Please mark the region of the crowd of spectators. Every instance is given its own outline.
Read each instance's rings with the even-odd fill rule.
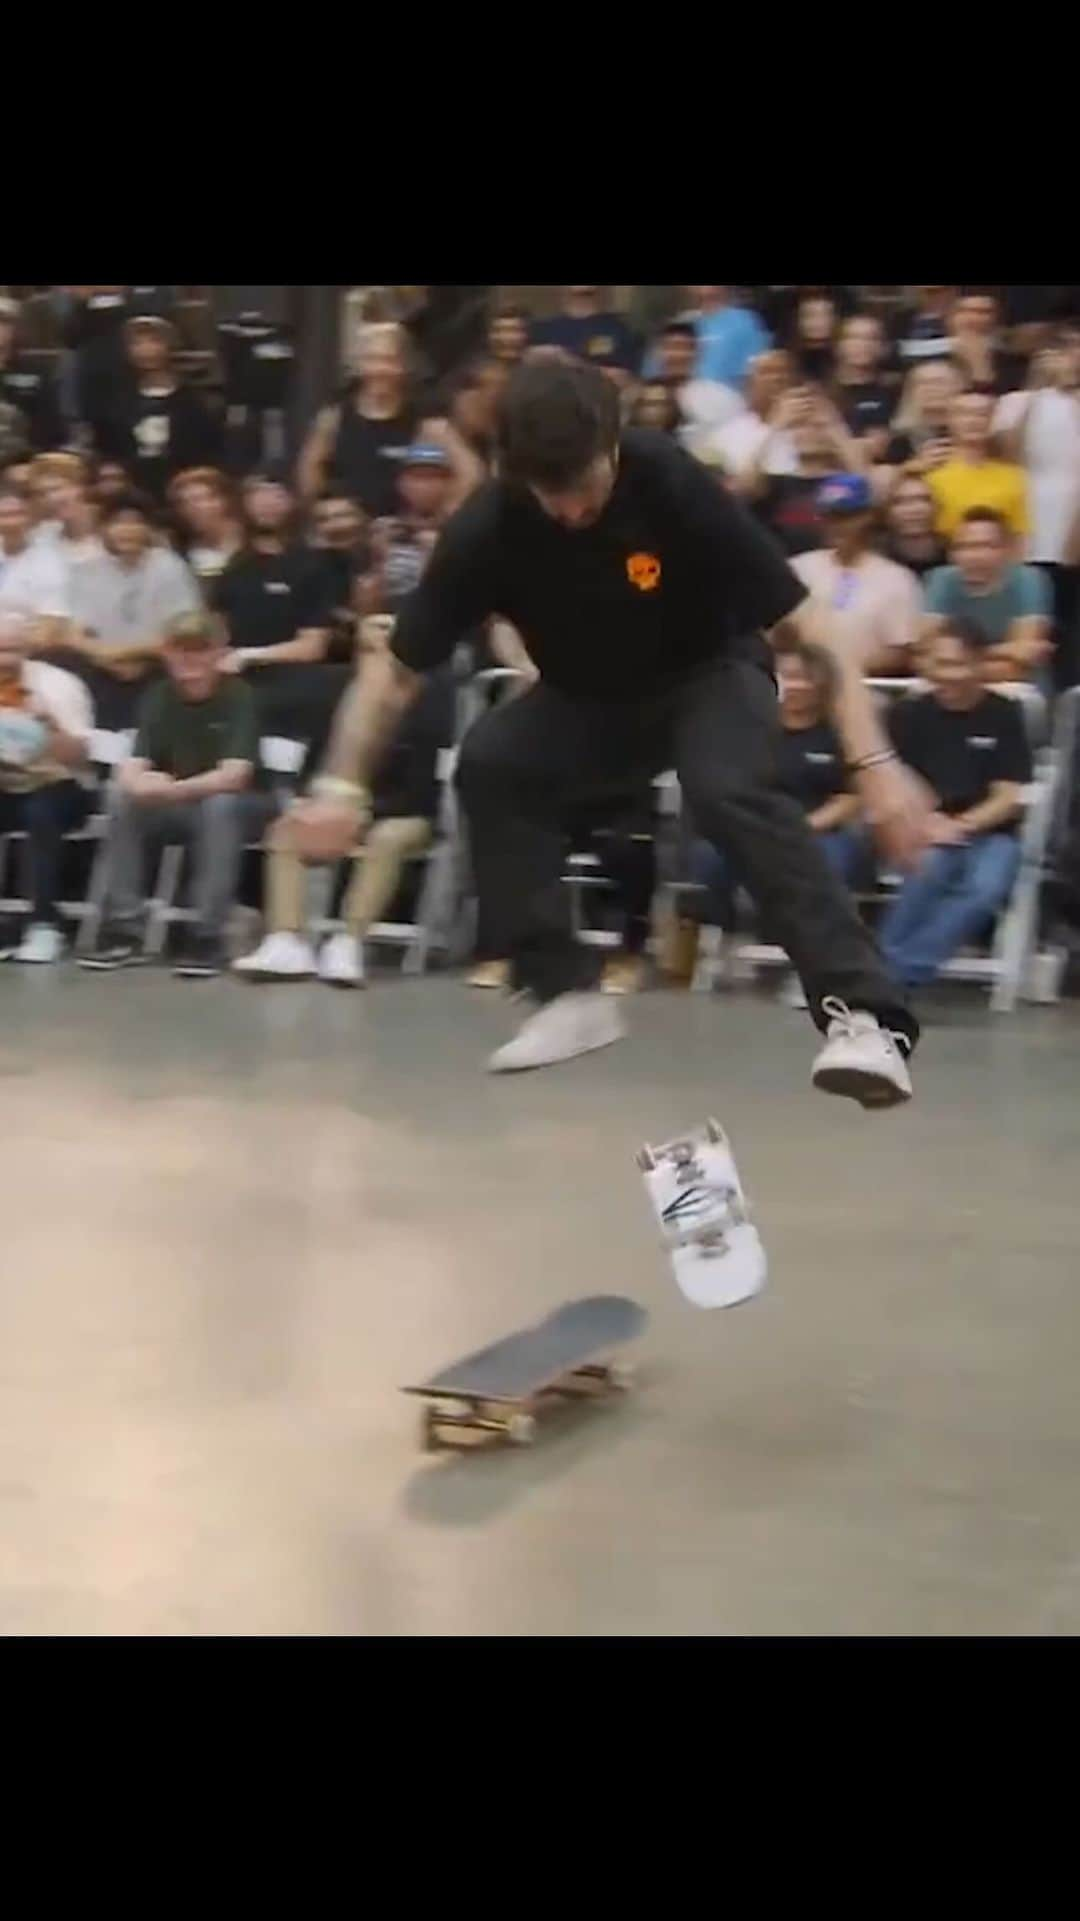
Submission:
[[[1014,708],[991,690],[1000,682],[1032,681],[1049,697],[1080,678],[1080,289],[919,287],[887,299],[870,289],[695,286],[672,290],[665,314],[643,331],[596,286],[568,286],[540,319],[490,289],[458,289],[457,307],[420,288],[354,329],[341,393],[307,425],[292,463],[267,454],[272,435],[252,425],[277,400],[290,349],[266,326],[222,328],[223,393],[184,372],[170,288],[53,288],[63,350],[51,361],[26,347],[20,301],[0,299],[0,834],[22,833],[29,915],[0,942],[4,956],[49,963],[65,952],[58,901],[63,839],[86,818],[95,789],[93,732],[127,733],[133,744],[108,794],[109,902],[92,964],[111,968],[139,957],[147,872],[162,843],[191,847],[193,922],[175,958],[178,973],[219,972],[245,844],[266,834],[264,937],[236,968],[252,977],[362,980],[364,930],[390,906],[407,862],[430,845],[437,814],[436,757],[454,735],[454,684],[437,680],[382,774],[368,847],[335,888],[343,929],[319,954],[305,930],[303,871],[290,843],[288,798],[261,767],[259,739],[277,735],[303,743],[305,779],[318,760],[336,703],[361,651],[384,645],[397,608],[416,585],[444,521],[491,472],[499,395],[513,365],[534,351],[589,359],[618,384],[626,424],[672,435],[773,532],[840,643],[871,677],[925,677],[930,691],[897,711],[896,747],[939,796],[936,845],[890,909],[882,936],[898,974],[919,984],[1005,900],[1013,880],[1026,751]],[[838,867],[854,884],[866,849],[828,718],[829,661],[791,640],[779,658],[789,786],[803,801]],[[624,946],[606,976],[613,992],[641,984],[655,877],[650,796],[631,795],[607,817],[567,819],[568,844],[597,853],[621,903]],[[702,914],[726,925],[737,880],[713,849],[690,847]],[[500,621],[471,638],[457,674],[499,662],[530,673],[523,641]],[[503,956],[481,955],[476,981],[503,982]]]

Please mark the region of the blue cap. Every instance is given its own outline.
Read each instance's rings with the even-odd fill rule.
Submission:
[[[405,466],[450,468],[450,458],[446,451],[438,445],[427,443],[415,443],[402,448],[390,450],[391,456]]]
[[[826,478],[817,490],[815,500],[818,510],[823,513],[855,513],[865,511],[873,506],[873,496],[869,481],[862,475],[850,473],[837,473]]]

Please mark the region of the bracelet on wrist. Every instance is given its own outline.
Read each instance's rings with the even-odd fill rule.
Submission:
[[[343,778],[327,775],[321,775],[312,783],[311,792],[316,798],[344,800],[351,802],[360,810],[368,806],[370,798],[368,790],[361,784]]]
[[[900,758],[895,751],[890,749],[883,749],[864,756],[859,759],[849,763],[848,768],[849,773],[858,773],[896,761]]]

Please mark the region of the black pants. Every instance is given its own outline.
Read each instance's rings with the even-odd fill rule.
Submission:
[[[26,835],[26,855],[29,892],[32,902],[32,917],[35,922],[56,923],[59,918],[56,905],[64,836],[82,826],[91,805],[91,795],[75,781],[58,781],[24,794],[0,793],[0,835],[18,831]]]
[[[643,793],[593,805],[578,811],[571,821],[569,837],[573,851],[596,855],[614,891],[614,905],[622,923],[622,945],[626,953],[637,956],[644,954],[650,930],[651,910],[657,879],[653,795],[647,784]]]
[[[773,682],[764,670],[745,661],[724,659],[710,663],[671,692],[638,703],[571,699],[544,684],[481,717],[464,740],[457,777],[469,824],[479,903],[480,951],[512,956],[517,984],[542,1002],[594,983],[599,956],[572,940],[567,891],[561,880],[568,810],[674,767],[699,831],[731,855],[760,909],[800,974],[814,1019],[824,1029],[821,1001],[829,995],[876,1014],[887,1025],[917,1040],[918,1029],[844,886],[833,876],[799,807],[777,785],[778,708]]]

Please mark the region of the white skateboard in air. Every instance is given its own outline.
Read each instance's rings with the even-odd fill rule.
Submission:
[[[761,1291],[767,1278],[767,1261],[761,1238],[752,1222],[729,1142],[716,1120],[709,1120],[703,1128],[660,1146],[645,1145],[636,1157],[672,1263],[677,1286],[690,1301],[702,1308],[733,1307]]]

